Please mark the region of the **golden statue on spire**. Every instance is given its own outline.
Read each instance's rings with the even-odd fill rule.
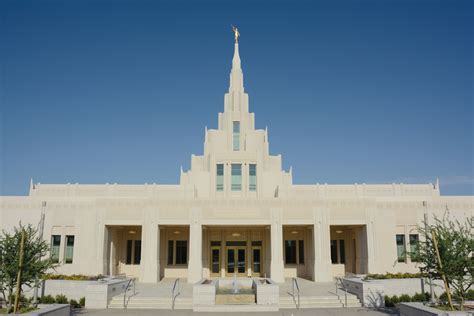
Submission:
[[[235,43],[238,43],[238,39],[240,36],[240,32],[239,34],[238,28],[232,25],[231,24],[232,28],[232,29],[234,33],[235,39]]]

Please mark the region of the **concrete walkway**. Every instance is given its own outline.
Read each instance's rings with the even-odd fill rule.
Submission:
[[[297,278],[297,280],[301,295],[306,296],[323,296],[334,295],[336,288],[335,282],[319,283],[315,283],[311,281],[301,278]],[[292,293],[292,279],[285,279],[285,283],[279,284],[279,289],[280,297],[289,296],[288,292]]]
[[[326,309],[317,309],[281,310],[277,312],[261,312],[253,313],[249,312],[241,313],[228,312],[222,313],[205,313],[193,312],[190,310],[127,310],[84,310],[74,314],[75,315],[96,315],[100,316],[111,315],[126,315],[147,316],[158,315],[163,316],[167,315],[172,316],[191,316],[212,315],[235,316],[303,316],[317,315],[318,316],[347,316],[351,315],[358,316],[383,316],[392,315],[394,316],[399,315],[397,310],[388,310],[376,311],[363,308],[334,308]]]

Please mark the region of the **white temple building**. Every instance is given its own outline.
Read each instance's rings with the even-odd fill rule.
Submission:
[[[238,45],[236,41],[230,76],[229,89],[224,98],[224,111],[218,114],[218,127],[205,131],[203,155],[191,155],[191,170],[181,172],[180,183],[175,185],[144,184],[138,185],[104,184],[31,184],[28,196],[0,196],[0,229],[11,230],[21,222],[38,225],[43,211],[45,215],[43,238],[51,242],[51,255],[60,265],[56,271],[61,274],[112,275],[124,274],[136,277],[142,282],[157,282],[163,278],[186,278],[190,284],[205,278],[232,276],[267,276],[277,282],[283,282],[284,278],[296,276],[318,282],[327,282],[340,275],[394,272],[419,272],[417,265],[405,253],[415,251],[419,239],[417,229],[425,214],[442,216],[447,209],[453,217],[462,218],[474,215],[474,196],[441,196],[438,182],[425,184],[335,185],[322,184],[304,185],[293,184],[292,171],[282,170],[282,155],[270,155],[267,129],[255,129],[255,115],[249,111],[249,99],[245,91]]]

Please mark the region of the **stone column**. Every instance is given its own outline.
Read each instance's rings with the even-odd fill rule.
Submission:
[[[330,236],[329,213],[327,209],[313,209],[314,226],[313,233],[314,261],[314,272],[313,274],[315,282],[328,282],[332,281],[332,267],[330,249]]]
[[[142,227],[142,244],[141,267],[141,282],[154,283],[159,282],[159,244],[160,234],[158,224],[153,220],[147,220]]]
[[[271,260],[270,269],[271,279],[276,282],[280,283],[284,283],[284,274],[283,251],[283,232],[281,220],[281,213],[279,209],[271,209],[272,217],[270,238],[271,244]]]
[[[97,255],[96,253],[97,267],[97,274],[107,275],[109,266],[108,262],[109,252],[109,229],[102,223],[104,222],[99,221],[97,230],[98,232]]]
[[[200,222],[200,209],[192,209],[191,212],[190,233],[189,236],[189,250],[188,273],[188,283],[195,283],[202,279],[202,226]]]

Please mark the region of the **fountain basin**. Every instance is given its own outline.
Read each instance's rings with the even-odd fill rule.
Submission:
[[[234,305],[239,304],[256,304],[255,292],[255,283],[253,279],[243,278],[237,278],[233,279],[219,279],[217,284],[215,304],[230,304]]]

